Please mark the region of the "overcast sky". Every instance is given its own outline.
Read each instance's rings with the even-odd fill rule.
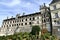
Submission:
[[[3,20],[7,18],[7,16],[12,17],[10,16],[14,16],[18,13],[20,13],[22,15],[23,12],[25,12],[25,14],[28,14],[40,11],[39,8],[39,6],[43,4],[44,3],[48,4],[46,5],[49,6],[47,5],[53,0],[0,0],[0,27],[1,25]]]

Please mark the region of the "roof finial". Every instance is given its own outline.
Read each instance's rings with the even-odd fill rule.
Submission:
[[[7,18],[8,20],[8,15]]]
[[[23,12],[23,15],[25,15],[25,12]]]
[[[44,2],[44,8],[46,6]]]
[[[13,16],[12,17],[13,19]]]

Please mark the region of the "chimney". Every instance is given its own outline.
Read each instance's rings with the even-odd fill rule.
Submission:
[[[20,15],[21,14],[17,14],[16,17],[19,17]]]
[[[7,18],[8,20],[8,15]]]
[[[44,2],[44,8],[46,6]]]
[[[23,14],[24,15],[25,15],[24,11]]]
[[[12,17],[13,19],[13,16]]]

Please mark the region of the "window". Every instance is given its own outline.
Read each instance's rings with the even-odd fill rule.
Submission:
[[[21,23],[21,20],[20,21]]]
[[[6,23],[9,24],[9,22]]]
[[[18,24],[17,25],[18,27]]]
[[[31,18],[30,19],[31,21]]]
[[[55,12],[55,18],[58,18],[59,17],[57,12],[56,14]]]
[[[16,21],[19,22],[19,20]]]
[[[13,24],[12,25],[13,27]]]
[[[58,21],[54,20],[55,24],[58,23],[56,24],[60,24],[60,21]]]
[[[39,19],[39,17],[36,18]]]
[[[51,19],[46,19],[47,22],[51,21],[49,20]]]
[[[6,25],[6,22],[5,23]]]
[[[46,22],[45,18],[43,21],[44,22]]]
[[[16,21],[15,22],[16,24]]]
[[[27,23],[24,24],[27,25]]]
[[[33,23],[29,22],[30,25]]]
[[[20,24],[19,23],[19,25],[20,25]]]
[[[11,25],[8,26],[11,27]]]
[[[23,26],[23,23],[20,24]]]
[[[8,25],[7,26],[8,28]]]
[[[5,24],[4,27],[5,29]]]
[[[56,20],[54,20],[55,25],[56,24]]]
[[[57,24],[60,24],[60,21],[57,21]]]
[[[56,20],[53,21],[56,22]]]
[[[14,21],[13,22],[14,24]]]
[[[34,20],[35,20],[34,16],[33,19]]]
[[[56,5],[52,6],[55,8],[53,9],[56,9]]]
[[[16,24],[13,25],[16,26]]]
[[[23,18],[22,21],[23,23]]]
[[[26,20],[27,22],[27,19]]]
[[[10,23],[12,23],[11,20]]]

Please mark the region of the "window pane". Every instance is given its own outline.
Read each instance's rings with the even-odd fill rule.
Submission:
[[[55,8],[53,9],[56,9],[56,5],[52,6]]]
[[[31,18],[30,19],[31,21]]]
[[[20,24],[23,26],[23,23]]]
[[[57,12],[56,14],[55,12],[55,18],[58,18],[59,17]]]
[[[30,25],[33,23],[29,22]]]
[[[27,22],[27,19],[26,20]]]
[[[24,24],[27,25],[27,23]]]
[[[34,20],[35,20],[34,16],[33,19]]]

